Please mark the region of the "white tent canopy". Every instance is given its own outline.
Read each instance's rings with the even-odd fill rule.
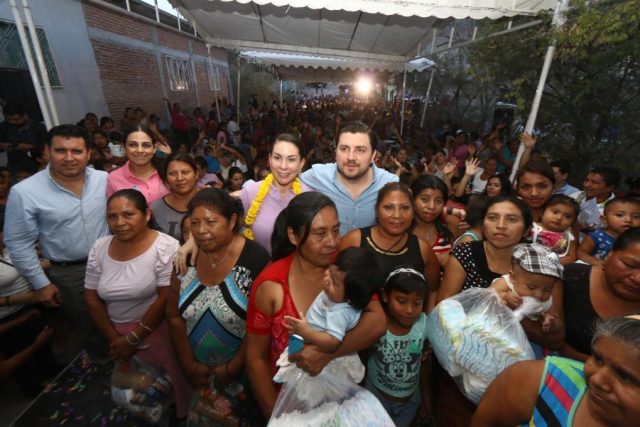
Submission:
[[[562,11],[567,8],[568,0],[169,0],[184,16],[189,17],[210,45],[238,50],[282,52],[322,57],[342,57],[358,60],[403,63],[426,52],[435,46],[437,29],[445,29],[452,20],[470,18],[480,20],[536,14],[543,10],[555,9],[553,25],[561,25]],[[553,42],[548,48],[536,95],[527,125],[528,132],[532,129],[540,99],[555,47]],[[449,46],[453,39],[455,27],[450,27]],[[523,149],[521,145],[515,164],[519,162]],[[406,67],[402,92],[406,86]],[[238,98],[240,93],[240,74],[238,80]],[[404,95],[402,121],[404,121]],[[305,67],[312,63],[310,58]]]
[[[300,81],[322,81],[345,82],[354,80],[361,73],[376,74],[388,74],[388,72],[401,71],[406,67],[408,72],[423,71],[435,64],[431,60],[424,58],[417,58],[408,62],[402,61],[393,62],[387,61],[377,61],[361,59],[330,56],[318,56],[277,52],[255,51],[242,51],[240,57],[247,62],[271,65],[277,73],[281,79]]]
[[[322,56],[345,57],[355,59],[392,62],[402,62],[417,55],[431,45],[434,27],[444,28],[452,18],[494,19],[519,15],[534,15],[540,10],[553,8],[557,0],[252,0],[169,0],[185,15],[194,21],[198,31],[210,45],[239,50],[263,50]]]

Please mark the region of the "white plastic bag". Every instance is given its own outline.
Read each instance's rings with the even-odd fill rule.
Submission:
[[[114,403],[130,412],[131,414],[152,424],[167,424],[163,418],[171,402],[172,390],[172,384],[168,375],[164,373],[162,369],[151,365],[134,356],[130,362],[116,364],[111,377],[111,395]]]
[[[515,311],[504,305],[497,293],[493,289],[472,288],[439,303],[429,316],[427,322],[427,335],[436,356],[443,367],[454,379],[463,393],[473,402],[477,404],[488,386],[504,369],[519,361],[534,359],[534,353],[520,322],[528,313],[536,301],[525,297],[523,304]]]
[[[321,426],[362,427],[376,426],[385,427],[394,427],[394,423],[376,397],[367,390],[344,378],[339,378],[325,371],[314,377],[295,367],[283,374],[283,386],[280,392],[271,418],[267,427],[317,427]]]

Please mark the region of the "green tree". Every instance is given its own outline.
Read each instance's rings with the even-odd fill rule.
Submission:
[[[640,98],[640,0],[617,0],[586,2],[577,0],[571,2],[566,23],[556,30],[548,24],[480,43],[473,48],[469,59],[472,70],[482,70],[489,81],[493,75],[494,85],[507,84],[510,89],[509,95],[521,109],[524,115],[528,114],[537,84],[546,47],[554,37],[557,41],[556,54],[547,80],[536,125],[546,132],[541,146],[554,157],[567,157],[573,161],[578,176],[597,164],[613,164],[626,174],[637,170],[640,154],[636,148],[639,136],[640,112],[638,105]]]
[[[572,0],[563,27],[552,27],[550,13],[539,15],[544,24],[482,41],[464,48],[445,52],[434,58],[439,68],[431,91],[437,105],[429,107],[429,116],[452,120],[479,129],[492,116],[496,101],[505,100],[518,105],[519,115],[526,120],[534,96],[547,47],[555,37],[558,44],[543,95],[535,127],[544,131],[540,146],[554,158],[565,157],[573,161],[574,179],[578,181],[590,167],[601,164],[614,165],[627,175],[638,174],[640,161],[640,50],[640,0],[612,0],[596,1]],[[503,20],[480,22],[478,36],[504,30],[507,22]],[[410,83],[411,91],[422,94],[426,89],[428,71],[414,83]]]

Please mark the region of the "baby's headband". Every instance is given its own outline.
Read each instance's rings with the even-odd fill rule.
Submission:
[[[626,315],[628,316],[623,316],[628,319],[639,320],[640,322],[640,315]]]
[[[407,273],[412,274],[417,276],[422,280],[426,282],[424,275],[416,270],[411,268],[407,268],[403,267],[392,271],[387,277],[385,284],[386,285],[392,277],[398,274],[405,273]]]

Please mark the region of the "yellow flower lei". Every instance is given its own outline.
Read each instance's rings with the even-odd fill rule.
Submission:
[[[245,226],[243,234],[247,239],[254,240],[254,236],[251,227],[255,222],[257,215],[266,196],[269,192],[274,179],[273,175],[271,172],[261,183],[256,196],[252,202],[247,212],[245,219]],[[292,184],[292,190],[295,195],[302,193],[302,185],[299,177],[296,177]]]

